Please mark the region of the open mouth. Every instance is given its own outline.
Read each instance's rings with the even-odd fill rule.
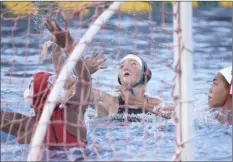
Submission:
[[[130,73],[129,72],[125,72],[124,74],[124,78],[126,76],[130,76]]]

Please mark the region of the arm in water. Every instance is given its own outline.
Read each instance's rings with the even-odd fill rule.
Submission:
[[[32,135],[34,130],[35,122],[35,117],[31,117],[15,112],[8,112],[1,110],[1,131],[12,135],[16,137],[17,142],[18,142],[21,144],[29,144],[31,140]]]

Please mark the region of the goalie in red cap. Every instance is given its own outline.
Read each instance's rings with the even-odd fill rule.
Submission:
[[[84,122],[84,113],[87,107],[87,101],[88,101],[91,88],[91,78],[88,71],[84,65],[83,67],[83,74],[76,81],[74,89],[75,90],[72,96],[68,98],[63,100],[64,105],[62,109],[60,108],[61,102],[57,102],[55,109],[51,117],[51,121],[49,124],[44,140],[44,144],[51,148],[55,147],[56,148],[65,146],[66,147],[85,147],[86,132],[86,128]],[[34,130],[40,117],[49,93],[51,89],[52,85],[49,81],[53,74],[46,72],[38,72],[33,75],[29,88],[26,90],[24,95],[27,103],[33,108],[36,114],[35,116],[29,117],[18,113],[8,112],[3,112],[1,109],[1,116],[2,120],[1,127],[2,131],[12,134],[16,136],[19,143],[30,143],[31,138]]]
[[[86,127],[84,121],[84,114],[87,107],[92,83],[90,73],[91,74],[104,67],[100,65],[106,60],[99,61],[99,55],[95,56],[95,51],[91,58],[82,58],[78,61],[74,70],[78,78],[70,76],[65,83],[65,86],[60,90],[59,97],[52,115],[44,140],[44,145],[49,147],[51,149],[61,149],[65,147],[85,147],[86,143]],[[1,126],[1,130],[16,136],[18,142],[23,144],[30,143],[32,136],[42,112],[48,96],[62,66],[55,64],[55,74],[44,72],[38,72],[33,75],[29,87],[25,90],[24,95],[25,103],[34,109],[36,115],[32,117],[13,112],[5,112],[1,110],[1,117],[2,121]],[[50,44],[45,44],[48,49],[52,46],[52,60],[57,62],[56,58],[62,61],[61,57],[64,53],[63,49],[57,46],[56,43],[48,42]]]

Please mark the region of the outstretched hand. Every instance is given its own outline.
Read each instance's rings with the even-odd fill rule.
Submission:
[[[52,35],[51,40],[52,41],[54,42],[61,47],[65,49],[65,51],[69,54],[71,53],[74,47],[73,40],[71,36],[69,31],[64,31],[59,25],[57,21],[58,20],[46,20],[45,24],[44,24],[45,26]]]
[[[171,118],[175,108],[175,106],[171,104],[172,105],[162,106],[158,106],[160,105],[162,101],[160,99],[156,98],[147,97],[147,96],[141,98],[137,97],[137,95],[133,95],[131,94],[129,89],[122,86],[119,87],[120,96],[122,97],[126,104],[139,107],[146,110],[146,111],[154,113],[156,115],[160,116],[164,118],[169,119]],[[142,96],[143,95],[138,95],[140,96]]]
[[[78,62],[75,68],[76,72],[78,76],[81,74],[82,68],[84,65],[89,70],[90,74],[92,74],[101,69],[106,69],[107,67],[102,64],[108,59],[104,58],[102,57],[104,57],[103,52],[103,51],[98,54],[96,54],[96,49],[94,49],[92,54],[91,57],[87,57],[82,59],[83,60],[78,61]],[[101,59],[102,58],[104,59]]]
[[[75,46],[75,45],[69,31],[65,31],[61,28],[56,20],[46,20],[45,25],[45,26],[52,35],[51,41],[55,42],[58,46],[62,47],[68,55],[71,54],[72,51]],[[97,56],[96,54],[96,50],[95,48],[90,58],[87,57],[83,59],[83,61],[80,60],[77,65],[76,68],[76,72],[79,76],[80,73],[84,62],[88,69],[90,73],[91,75],[100,69],[104,69],[108,67],[104,66],[103,65],[103,64],[106,60],[106,58],[100,60],[103,56],[103,52],[100,52]]]
[[[175,106],[171,104],[172,105],[163,106],[159,106],[156,108],[157,109],[153,111],[154,113],[155,114],[162,117],[167,119],[171,119],[172,116],[175,109]]]
[[[90,58],[85,58],[84,61],[87,66],[87,67],[89,70],[91,75],[92,74],[101,69],[106,69],[107,68],[107,66],[103,66],[103,63],[107,60],[107,58],[103,58],[104,57],[103,51],[98,54],[96,54],[96,48],[94,48],[93,52],[92,52],[92,54]],[[102,60],[99,59],[103,58]]]

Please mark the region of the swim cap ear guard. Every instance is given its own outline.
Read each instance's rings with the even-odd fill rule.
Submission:
[[[27,88],[24,92],[24,101],[26,105],[32,107],[33,105],[33,93],[31,89]]]
[[[149,82],[152,76],[152,72],[151,71],[148,67],[146,63],[143,59],[140,58],[142,62],[142,69],[143,73],[140,80],[138,80],[140,81],[131,87],[135,87],[141,84],[145,84]],[[122,85],[120,80],[119,73],[118,75],[118,82],[121,86]]]
[[[142,59],[143,65],[143,76],[142,74],[141,82],[138,83],[141,84],[145,84],[149,82],[152,76],[152,72],[151,71],[148,67],[145,61],[143,60]]]

